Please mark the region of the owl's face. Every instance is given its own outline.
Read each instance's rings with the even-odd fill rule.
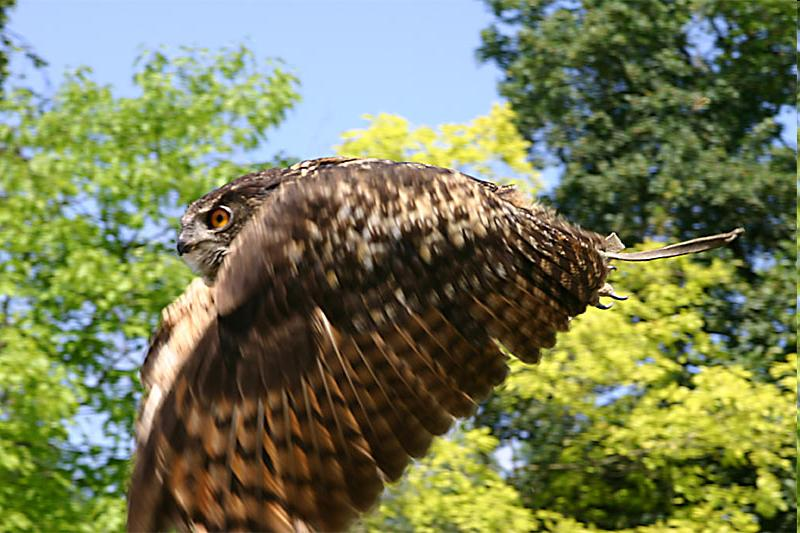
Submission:
[[[258,195],[244,195],[243,191],[233,190],[227,186],[211,192],[192,203],[181,218],[181,227],[177,242],[177,250],[185,262],[209,284],[213,282],[232,241],[263,198]]]

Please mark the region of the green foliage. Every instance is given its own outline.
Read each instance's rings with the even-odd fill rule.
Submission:
[[[754,2],[699,1],[653,2],[648,0],[564,3],[548,0],[526,2],[497,0],[490,3],[500,21],[511,25],[511,35],[494,26],[484,32],[483,58],[496,60],[506,73],[500,90],[510,101],[522,133],[527,137],[542,135],[548,146],[568,167],[557,198],[561,207],[579,215],[594,229],[622,231],[623,240],[638,242],[646,235],[698,231],[747,224],[750,236],[742,246],[771,249],[769,242],[787,237],[790,226],[780,226],[767,215],[784,218],[794,199],[785,197],[793,181],[775,180],[775,172],[786,174],[793,158],[786,147],[771,146],[781,132],[774,119],[781,105],[794,104],[794,5],[784,1]],[[748,202],[732,209],[731,198]]]
[[[773,383],[763,383],[741,365],[708,365],[722,347],[704,331],[704,320],[699,306],[707,297],[708,288],[733,278],[732,266],[716,259],[706,268],[684,258],[650,264],[626,266],[613,275],[619,292],[631,294],[631,299],[606,312],[593,309],[574,321],[571,329],[536,368],[515,362],[510,379],[480,417],[497,427],[501,441],[515,444],[516,457],[509,478],[548,530],[577,530],[577,523],[612,530],[660,531],[670,528],[694,531],[707,527],[714,531],[778,531],[793,523],[795,442],[792,437],[796,355],[767,367]]]
[[[0,87],[8,75],[8,67],[9,51],[13,48],[13,43],[6,29],[9,11],[15,6],[17,0],[0,0]]]
[[[298,99],[295,78],[279,65],[262,65],[243,47],[218,53],[188,49],[173,57],[159,51],[143,55],[134,78],[137,95],[123,98],[91,80],[91,72],[84,68],[69,74],[52,99],[43,99],[24,89],[7,89],[0,103],[0,304],[0,510],[0,530],[121,529],[137,387],[137,372],[147,339],[162,308],[181,292],[191,275],[172,253],[176,217],[186,203],[244,170],[228,161],[234,156],[262,146],[267,129],[280,123]]]
[[[392,114],[364,115],[369,122],[368,128],[347,131],[342,134],[343,143],[335,148],[339,155],[357,157],[371,157],[418,162],[450,168],[457,168],[483,178],[498,181],[507,181],[512,177],[532,191],[538,187],[538,175],[526,157],[531,144],[520,136],[513,123],[514,114],[507,105],[494,104],[487,115],[480,116],[465,124],[445,124],[435,128],[427,126],[411,127],[406,119]]]
[[[372,531],[396,531],[419,532],[462,531],[466,532],[493,531],[521,532],[530,531],[534,523],[532,513],[522,506],[519,494],[500,477],[495,466],[488,458],[498,445],[497,439],[491,436],[485,427],[464,431],[457,431],[447,439],[438,439],[432,447],[431,453],[414,465],[404,478],[388,490],[377,511],[365,518],[363,526]]]
[[[512,478],[529,506],[557,513],[549,527],[573,531],[588,524],[614,529],[626,527],[792,530],[797,500],[785,442],[771,439],[770,430],[785,436],[789,428],[764,426],[761,422],[779,423],[769,404],[790,410],[783,374],[796,359],[796,147],[785,144],[775,115],[796,104],[795,59],[796,5],[787,1],[735,2],[721,0],[633,1],[488,0],[497,22],[484,32],[480,55],[503,68],[502,94],[508,98],[523,137],[539,142],[531,155],[555,158],[565,169],[552,200],[564,214],[596,231],[616,231],[629,246],[650,235],[672,240],[744,226],[748,232],[731,247],[736,261],[725,277],[703,289],[706,295],[692,303],[692,313],[676,309],[670,319],[693,316],[681,329],[687,336],[677,345],[668,338],[659,341],[659,350],[680,365],[671,378],[655,383],[621,382],[598,389],[619,398],[602,407],[602,416],[571,408],[579,402],[572,396],[555,405],[538,396],[489,409],[481,419],[505,442],[524,441],[524,465]],[[626,445],[644,455],[626,452],[600,468],[591,478],[583,470],[593,462],[563,455],[574,442],[588,454],[599,453],[620,434],[604,419],[612,413],[631,435]],[[695,277],[665,278],[659,288],[666,295]],[[648,334],[665,327],[632,315]],[[657,405],[668,406],[673,415],[658,410],[638,420],[638,412]],[[550,465],[577,463],[578,472],[554,470]],[[557,355],[569,348],[573,333],[561,341]],[[616,313],[627,313],[635,302],[625,302]],[[678,446],[663,449],[644,438]],[[603,335],[616,322],[603,318]],[[639,346],[629,337],[619,346]],[[575,330],[591,319],[591,314],[576,323]],[[673,399],[668,391],[687,389]],[[695,259],[706,264],[712,255]]]
[[[775,116],[782,107],[795,105],[795,55],[796,4],[783,0],[744,2],[721,0],[621,0],[564,2],[557,0],[489,0],[498,22],[483,32],[482,58],[496,62],[505,74],[500,90],[516,113],[518,127],[525,138],[539,141],[566,169],[553,199],[562,213],[598,232],[616,231],[629,246],[648,236],[687,238],[744,226],[748,233],[732,247],[741,262],[735,280],[715,291],[721,304],[706,303],[709,331],[715,331],[727,344],[726,358],[738,360],[767,379],[762,359],[784,361],[796,342],[794,263],[796,149],[782,142]]]

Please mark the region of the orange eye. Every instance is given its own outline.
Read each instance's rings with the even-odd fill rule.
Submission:
[[[230,224],[232,217],[232,213],[227,207],[217,207],[208,214],[208,224],[211,229],[222,229]]]

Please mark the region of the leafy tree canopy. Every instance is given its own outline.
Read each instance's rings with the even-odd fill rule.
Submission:
[[[363,526],[370,531],[385,531],[431,533],[444,531],[483,532],[497,531],[520,532],[530,531],[535,523],[531,511],[523,506],[519,493],[502,478],[491,455],[500,443],[485,428],[461,431],[457,429],[449,438],[435,441],[429,454],[411,467],[410,471],[394,486],[389,488],[378,509],[364,519]]]
[[[793,436],[796,354],[767,368],[773,383],[762,383],[744,366],[708,364],[722,347],[705,332],[701,307],[710,286],[730,282],[734,274],[731,265],[715,259],[707,268],[683,258],[649,264],[624,265],[614,276],[614,285],[632,297],[606,312],[592,309],[574,321],[571,329],[536,368],[516,363],[506,387],[488,403],[479,420],[488,422],[515,452],[510,479],[546,529],[663,531],[666,527],[693,532],[708,527],[714,531],[777,531],[794,526]]]
[[[793,165],[793,153],[780,140],[781,127],[774,119],[781,107],[794,104],[795,6],[788,1],[738,2],[707,0],[650,1],[646,0],[569,1],[553,0],[497,0],[489,2],[499,21],[483,33],[482,57],[497,62],[505,74],[500,91],[508,97],[524,137],[538,140],[567,167],[556,197],[559,207],[600,231],[618,231],[625,240],[635,243],[649,235],[675,235],[720,230],[745,224],[749,235],[741,244],[748,252],[773,250],[778,241],[789,237],[793,225],[785,220],[793,211],[792,180],[785,178]]]
[[[8,75],[8,57],[10,49],[13,47],[13,42],[8,33],[6,27],[8,20],[8,12],[16,5],[16,0],[0,0],[0,86]]]
[[[488,0],[497,22],[484,31],[480,57],[494,62],[504,71],[500,91],[509,101],[523,137],[535,142],[533,155],[563,164],[564,174],[551,199],[563,214],[598,232],[618,232],[626,244],[634,244],[647,237],[685,239],[742,226],[748,232],[731,247],[740,261],[731,283],[712,289],[717,298],[706,303],[707,328],[729,347],[723,356],[746,365],[761,379],[770,379],[762,359],[784,361],[796,344],[794,244],[796,200],[796,147],[785,144],[776,115],[795,106],[795,3],[784,0],[745,2],[722,0],[591,0]]]
[[[562,164],[563,176],[550,199],[565,215],[597,231],[617,231],[628,245],[649,237],[675,240],[744,226],[748,232],[734,244],[735,268],[720,282],[706,286],[707,297],[693,304],[702,309],[702,328],[684,340],[676,356],[689,357],[699,373],[682,371],[682,384],[694,391],[703,389],[696,380],[707,371],[732,372],[781,390],[779,368],[792,363],[796,349],[796,143],[785,140],[777,114],[796,109],[796,3],[783,0],[740,2],[724,0],[651,1],[647,0],[486,0],[496,19],[484,32],[479,56],[503,69],[500,89],[514,111],[521,134],[533,143],[532,158]],[[560,512],[581,522],[620,527],[630,516],[635,524],[661,520],[658,513],[636,508],[588,514],[574,501]],[[509,420],[496,408],[482,420],[498,433],[518,438],[548,410],[535,402],[518,404],[520,416]],[[778,508],[771,519],[763,506],[740,499],[740,509],[754,508],[759,528],[771,531],[794,529],[793,509]],[[538,487],[546,478],[539,471],[522,469],[515,476],[517,486]],[[795,485],[785,473],[777,476],[786,502]],[[777,486],[751,474],[739,478],[752,487]],[[692,355],[702,338],[710,340],[714,349]],[[553,428],[555,450],[560,449],[563,423]],[[701,472],[715,464],[707,457],[694,466]],[[712,254],[694,259],[707,265]],[[679,504],[686,512],[688,499]]]
[[[117,97],[111,88],[95,83],[88,68],[69,73],[52,98],[42,98],[25,89],[6,89],[0,104],[0,327],[0,510],[0,530],[117,529],[123,521],[133,420],[138,388],[137,372],[146,341],[162,308],[181,292],[191,275],[172,252],[176,220],[186,203],[245,170],[229,160],[263,145],[268,129],[280,123],[298,99],[296,79],[279,64],[262,64],[245,48],[214,52],[186,49],[172,56],[160,51],[144,54],[134,75],[135,97]]]
[[[363,116],[369,123],[368,128],[349,130],[342,134],[342,144],[336,147],[337,154],[345,156],[385,158],[400,161],[412,161],[450,168],[457,168],[483,178],[506,182],[512,177],[533,192],[538,188],[538,174],[527,159],[530,143],[521,137],[514,125],[514,114],[506,104],[494,104],[487,115],[480,116],[465,124],[444,124],[437,127],[423,126],[413,126],[403,117],[391,114],[369,115]]]

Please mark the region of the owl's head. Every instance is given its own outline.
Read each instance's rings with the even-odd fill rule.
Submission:
[[[268,172],[263,172],[244,176],[209,193],[190,204],[181,220],[181,227],[177,242],[177,251],[184,261],[209,284],[213,282],[231,243],[275,185]]]

